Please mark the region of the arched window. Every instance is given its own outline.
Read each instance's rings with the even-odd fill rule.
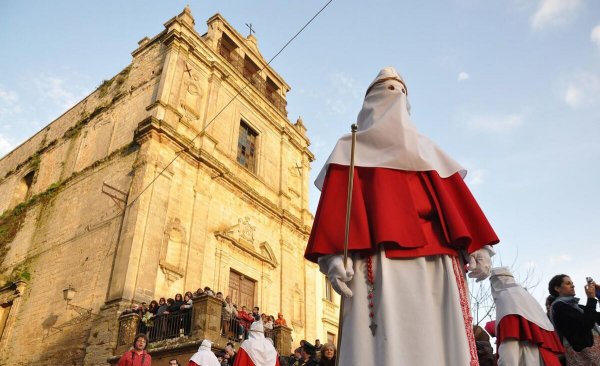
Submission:
[[[21,178],[21,180],[17,183],[13,194],[12,203],[13,206],[18,204],[22,202],[28,198],[35,174],[35,171],[31,171]]]

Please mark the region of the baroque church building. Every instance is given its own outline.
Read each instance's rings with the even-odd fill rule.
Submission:
[[[288,355],[301,339],[335,340],[340,303],[316,265],[302,259],[313,218],[308,206],[310,162],[314,159],[302,119],[292,123],[287,117],[286,94],[291,88],[260,54],[255,36],[242,37],[219,13],[209,18],[207,33],[196,33],[194,19],[189,8],[165,23],[165,30],[152,38],[143,38],[132,54],[131,64],[65,113],[0,160],[0,365],[114,365],[140,328],[139,316],[123,312],[134,305],[206,287],[230,296],[238,308],[257,306],[266,314],[283,313],[288,325],[275,330],[274,342],[282,355]],[[166,359],[175,355],[184,364],[203,338],[210,338],[218,349],[225,347],[221,318],[222,302],[209,296],[195,297],[191,323],[186,331],[150,344],[149,350],[157,364],[166,364]]]

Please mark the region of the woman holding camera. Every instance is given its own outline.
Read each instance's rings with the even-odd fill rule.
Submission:
[[[575,287],[570,277],[561,273],[553,277],[549,283],[549,293],[556,297],[551,307],[551,317],[556,329],[563,341],[566,351],[567,364],[576,366],[581,365],[600,365],[600,314],[596,309],[598,301],[595,293],[596,285],[592,280],[584,287],[587,298],[586,305],[579,305],[579,298],[575,297]]]

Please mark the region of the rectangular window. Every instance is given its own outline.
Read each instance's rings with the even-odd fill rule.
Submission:
[[[334,333],[328,332],[327,333],[327,342],[330,343],[336,344],[336,338]]]
[[[258,134],[253,130],[243,121],[241,121],[239,130],[239,134],[237,154],[237,161],[243,166],[250,171],[255,172],[256,166],[255,162],[256,148],[256,143]]]
[[[332,301],[333,303],[333,292],[330,281],[326,278],[325,281],[325,297],[328,301]]]
[[[249,58],[246,56],[244,59],[244,69],[243,73],[246,78],[251,79],[258,72],[260,68]]]

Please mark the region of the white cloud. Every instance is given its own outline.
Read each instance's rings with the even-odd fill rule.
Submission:
[[[540,0],[539,5],[535,13],[531,19],[531,25],[534,30],[538,31],[550,27],[555,27],[564,25],[572,21],[582,7],[583,3],[583,0]]]
[[[46,76],[42,76],[35,79],[35,83],[37,86],[40,93],[46,98],[56,105],[65,110],[70,108],[82,99],[87,94],[86,91],[79,87],[71,86],[66,86],[65,80],[56,77]]]
[[[600,46],[600,25],[596,25],[592,30],[590,37],[593,43],[595,43],[599,48]]]
[[[21,112],[21,108],[18,102],[19,98],[18,94],[14,91],[4,89],[0,84],[0,121],[2,121],[3,117],[12,116],[16,114]]]
[[[482,185],[485,181],[485,177],[487,174],[486,170],[480,169],[473,169],[468,171],[466,178],[466,181],[468,185],[472,187],[475,186]]]
[[[564,99],[566,104],[573,108],[577,108],[581,105],[584,98],[584,94],[582,90],[574,85],[572,84],[567,87],[564,97]]]
[[[458,74],[458,79],[456,80],[460,81],[458,82],[466,80],[470,78],[470,75],[467,73],[463,71]]]
[[[569,106],[574,109],[595,105],[600,102],[600,76],[588,73],[580,73],[571,80],[565,89],[563,97],[564,102]]]
[[[326,104],[334,114],[343,114],[349,111],[350,107],[354,108],[360,100],[361,91],[355,80],[342,72],[339,72],[332,75],[331,80],[333,89],[330,94],[335,97],[326,99]]]
[[[550,262],[554,264],[568,262],[572,260],[571,256],[564,254],[560,254],[562,255],[553,256],[555,257],[550,258]]]
[[[2,157],[6,154],[14,149],[15,145],[13,142],[12,142],[7,138],[0,134],[0,157]]]
[[[523,114],[511,114],[507,115],[498,115],[476,116],[472,117],[467,123],[469,127],[477,130],[481,130],[494,133],[499,133],[511,130],[523,124],[524,120]]]
[[[18,100],[18,96],[16,92],[8,90],[9,91],[5,90],[0,86],[0,101],[7,104],[13,104],[17,102]]]

